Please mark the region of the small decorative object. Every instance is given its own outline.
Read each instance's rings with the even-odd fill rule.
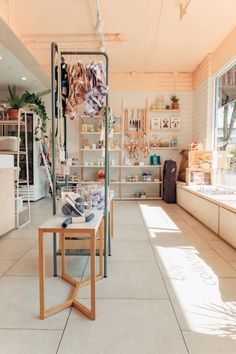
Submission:
[[[156,99],[156,104],[157,110],[164,110],[165,108],[165,98],[162,96],[158,96]]]
[[[84,147],[84,149],[89,149],[90,148],[90,144],[88,140],[86,138],[83,143]]]
[[[99,140],[98,147],[100,149],[102,149],[104,146],[104,141],[103,140]]]
[[[170,142],[170,146],[173,147],[177,147],[178,143],[178,141],[177,137],[172,137]]]
[[[87,132],[87,124],[82,124],[81,131],[83,132]]]
[[[170,110],[170,105],[168,103],[165,107],[166,110]]]
[[[161,129],[170,129],[170,119],[165,117],[161,119]]]
[[[160,142],[159,146],[162,147],[169,147],[170,145],[170,139],[167,137],[162,137],[160,138]]]
[[[160,118],[158,117],[152,117],[151,120],[151,130],[156,131],[156,130],[160,130]]]
[[[87,127],[87,131],[90,132],[94,132],[94,128],[93,124],[88,124]]]
[[[92,149],[95,150],[96,150],[96,144],[94,142],[92,145]]]
[[[178,99],[176,95],[172,95],[170,98],[172,102],[171,105],[171,109],[175,110],[174,109],[178,110],[179,108],[179,97]]]
[[[147,198],[146,197],[146,193],[145,192],[141,192],[140,194],[140,198],[143,199]]]
[[[151,111],[153,111],[157,110],[157,106],[156,105],[152,105],[151,107]]]
[[[153,135],[152,140],[149,141],[150,150],[151,149],[155,149],[159,147],[159,138],[158,136],[154,136]]]
[[[115,127],[115,133],[120,133],[121,131],[121,125],[120,124],[116,124]]]
[[[135,182],[133,183],[138,182],[138,176],[136,175],[133,175],[129,176],[128,180],[129,178],[129,182]]]
[[[172,117],[171,117],[170,121],[171,121],[170,125],[171,129],[180,129],[180,118],[178,116],[174,116]]]
[[[144,172],[142,175],[143,182],[151,182],[152,181],[152,177],[151,173],[147,172]]]
[[[189,145],[189,150],[202,151],[203,149],[203,145],[200,140],[201,139],[198,139],[194,140],[192,144]]]
[[[98,173],[98,181],[100,182],[104,182],[105,177],[105,173],[104,170],[99,170]]]

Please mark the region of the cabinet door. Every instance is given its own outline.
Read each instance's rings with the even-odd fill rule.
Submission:
[[[220,229],[219,233],[222,238],[234,247],[236,248],[236,232],[235,234],[236,226],[236,213],[234,213],[221,207],[220,210]]]

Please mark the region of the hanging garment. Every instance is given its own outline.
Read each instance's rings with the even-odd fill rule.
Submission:
[[[69,95],[69,83],[67,69],[67,64],[63,62],[62,61],[60,70],[61,74],[61,97],[62,111],[63,117],[65,116],[66,108],[66,102]],[[56,90],[55,95],[55,105],[56,103],[55,110],[55,114],[56,118],[58,118],[58,114],[59,100],[58,101],[59,96],[58,89],[59,89],[58,76],[58,66],[56,66],[55,69]]]
[[[175,161],[171,160],[166,160],[164,164],[163,179],[163,200],[167,202],[168,203],[176,203],[176,176],[177,166]]]
[[[67,70],[68,74],[69,82],[69,95],[67,101],[66,110],[66,114],[70,119],[74,119],[78,112],[79,105],[83,103],[88,90],[88,82],[86,74],[86,71],[82,63],[77,63],[77,64],[69,66]]]

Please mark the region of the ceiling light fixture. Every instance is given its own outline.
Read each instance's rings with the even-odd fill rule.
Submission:
[[[105,52],[104,34],[104,29],[103,31],[104,23],[101,18],[100,11],[100,2],[99,0],[95,0],[96,10],[97,21],[95,27],[95,31],[99,34],[100,48],[99,48],[101,52]]]
[[[2,60],[2,56],[0,56],[0,60]]]
[[[22,81],[26,81],[28,79],[26,77],[22,76],[21,79]]]
[[[191,0],[180,0],[179,3],[180,19],[181,20],[183,19],[184,15],[188,14],[187,13],[187,10],[191,2]]]
[[[97,18],[97,22],[95,27],[95,31],[98,33],[102,33],[103,31],[104,22],[99,18]]]

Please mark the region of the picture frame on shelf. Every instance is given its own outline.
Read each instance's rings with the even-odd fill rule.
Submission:
[[[160,125],[161,129],[165,130],[166,129],[170,129],[170,118],[163,117],[162,119],[161,117]]]
[[[170,119],[170,128],[174,130],[176,130],[180,129],[180,118],[177,116],[172,116]]]
[[[159,117],[152,117],[151,120],[151,130],[154,131],[160,130],[161,126],[160,127],[160,122],[161,118]]]

